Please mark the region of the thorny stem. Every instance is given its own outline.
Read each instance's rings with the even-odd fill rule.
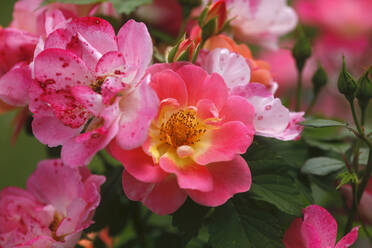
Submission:
[[[300,111],[301,107],[302,90],[302,70],[299,70],[299,73],[297,85],[296,97],[297,95],[296,106],[295,110],[296,112]]]

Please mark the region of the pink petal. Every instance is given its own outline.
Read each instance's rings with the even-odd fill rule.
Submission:
[[[98,62],[96,67],[96,71],[98,75],[100,75],[104,76],[110,74],[114,74],[119,75],[124,74],[127,69],[126,62],[122,54],[116,51],[112,51],[103,55]]]
[[[332,247],[336,244],[337,230],[337,224],[335,220],[328,212],[328,211],[321,207],[316,205],[311,205],[303,210],[304,214],[304,223],[313,227],[316,232],[319,236],[321,243],[321,247]]]
[[[358,235],[358,231],[359,227],[355,227],[347,234],[337,243],[335,248],[347,248],[354,244],[354,243],[357,239]]]
[[[90,87],[86,86],[74,86],[71,91],[74,98],[87,109],[96,116],[97,116],[101,113],[105,106],[102,102],[102,96],[99,94],[93,91]]]
[[[198,117],[202,119],[217,118],[219,117],[218,109],[212,101],[208,99],[201,99],[197,104],[197,113]]]
[[[63,165],[61,160],[57,159],[55,160],[46,160],[39,162],[36,170],[30,177],[27,182],[27,190],[37,197],[43,204],[51,204],[59,212],[65,214],[70,203],[76,198],[81,197],[83,187],[80,175],[78,171],[72,168]]]
[[[107,147],[108,152],[116,159],[123,164],[127,173],[131,174],[135,178],[140,181],[146,183],[156,183],[162,181],[168,174],[160,168],[160,166],[154,163],[151,157],[143,152],[142,148],[138,148],[131,150],[125,150],[121,149],[119,145],[114,141]]]
[[[74,54],[66,50],[58,49],[52,48],[54,49],[48,49],[40,53],[35,59],[34,67],[35,73],[35,78],[40,82],[40,86],[46,90],[50,90],[67,89],[72,87],[76,85],[89,85],[90,83],[96,81],[91,71],[87,68],[82,60]]]
[[[88,44],[98,51],[102,55],[108,52],[117,50],[117,46],[115,32],[113,28],[110,23],[100,18],[96,17],[80,17],[82,18],[77,18],[70,22],[67,28],[70,32],[75,33],[79,33],[84,39]]]
[[[282,133],[278,134],[275,138],[282,140],[295,140],[299,139],[302,131],[303,131],[304,127],[298,123],[304,121],[304,112],[290,112],[290,120],[287,127],[286,128]]]
[[[284,235],[283,242],[285,246],[285,248],[304,248],[306,247],[302,238],[301,229],[302,223],[302,219],[300,218],[296,218],[291,224],[289,228],[287,230]]]
[[[194,147],[195,152],[193,156],[194,160],[199,164],[204,165],[215,162],[224,161],[228,161],[234,159],[237,154],[243,154],[252,142],[253,138],[252,134],[252,130],[250,129],[241,122],[237,121],[233,121],[222,124],[222,126],[217,128],[210,131],[210,134],[207,133],[203,136],[207,136],[197,143]]]
[[[227,87],[231,89],[237,86],[242,86],[246,85],[250,82],[250,78],[251,70],[244,57],[236,53],[231,52],[227,49],[216,48],[212,51],[206,56],[205,60],[201,66],[209,73],[217,73],[222,76],[227,85]]]
[[[332,247],[334,246],[324,246],[324,244],[322,244],[321,238],[316,227],[308,223],[303,223],[301,227],[301,236],[303,237],[303,241],[305,245],[304,247],[318,248],[323,248]]]
[[[82,134],[67,141],[63,146],[61,152],[61,157],[64,163],[70,166],[76,167],[89,164],[94,155],[99,151],[103,149],[108,145],[118,132],[118,123],[119,119],[110,123],[105,123],[105,126],[99,128]]]
[[[125,79],[121,77],[107,77],[104,82],[101,88],[101,92],[103,99],[103,103],[109,105],[114,100],[117,95],[118,97],[119,92],[127,87],[127,86],[124,82]]]
[[[31,71],[28,65],[20,65],[14,67],[8,72],[0,78],[0,99],[6,103],[10,105],[19,106],[24,106],[28,104],[29,100],[28,94],[29,88],[33,80],[31,76]]]
[[[17,63],[22,61],[27,63],[31,61],[33,57],[34,50],[38,41],[38,37],[26,32],[17,29],[11,28],[2,28],[0,31],[0,48],[1,52],[0,59],[0,76],[8,71]]]
[[[122,181],[124,191],[128,198],[135,201],[140,201],[147,207],[152,211],[160,215],[164,215],[172,213],[176,211],[185,201],[187,196],[185,192],[178,187],[175,177],[169,177],[165,179],[161,182],[155,184],[145,183],[141,182],[137,180],[124,170],[123,174]]]
[[[120,100],[120,109],[122,113],[123,113],[119,124],[120,126],[119,132],[116,139],[120,147],[127,150],[135,148],[141,145],[145,140],[147,136],[148,129],[151,122],[156,115],[158,111],[159,101],[155,93],[152,88],[148,85],[147,80],[143,80],[141,84],[133,91],[131,93]]]
[[[151,77],[150,86],[156,91],[158,98],[159,96],[160,101],[164,99],[171,98],[175,98],[182,107],[187,103],[187,91],[185,83],[182,79],[178,74],[171,70],[168,69],[155,74]]]
[[[223,106],[227,98],[228,92],[226,85],[221,76],[217,74],[213,74],[209,77],[203,69],[197,66],[193,65],[185,65],[180,68],[177,72],[181,77],[184,81],[188,90],[188,105],[192,105],[196,106],[198,101],[202,99],[208,99],[212,101],[216,106],[219,110]]]
[[[211,191],[213,188],[213,181],[212,176],[206,166],[202,166],[197,164],[190,159],[189,164],[178,165],[176,159],[172,157],[169,153],[165,153],[160,159],[159,164],[162,169],[168,173],[172,173],[176,175],[178,184],[181,189],[190,189],[205,192]]]
[[[53,116],[46,116],[34,114],[33,118],[32,127],[33,133],[35,136],[41,143],[46,144],[50,147],[55,147],[59,145],[63,144],[72,137],[80,133],[81,128],[74,128],[74,129],[64,125],[57,118]]]
[[[218,206],[223,204],[235,194],[248,191],[251,185],[251,174],[248,166],[244,159],[237,155],[233,160],[226,162],[221,162],[210,164],[209,163],[208,168],[213,177],[213,190],[209,192],[203,192],[195,190],[186,190],[188,195],[196,202],[200,204],[213,207]]]
[[[147,68],[151,61],[152,57],[153,49],[152,40],[149,34],[145,24],[136,22],[133,20],[128,20],[125,24],[119,31],[117,36],[118,40],[119,51],[123,54],[128,66],[136,68],[137,72],[135,77],[133,81],[138,82],[143,76]]]
[[[250,130],[251,128],[251,135],[254,135],[255,130],[254,129],[253,123],[255,114],[255,110],[253,106],[244,98],[239,96],[230,96],[227,101],[225,105],[221,111],[220,112],[220,118],[224,118],[223,119],[224,122],[233,121],[240,121],[246,125]]]

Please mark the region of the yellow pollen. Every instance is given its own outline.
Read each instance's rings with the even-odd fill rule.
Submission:
[[[178,147],[184,145],[192,145],[199,141],[202,135],[206,132],[206,128],[205,124],[201,123],[196,116],[196,112],[193,110],[180,110],[177,112],[172,114],[167,121],[162,123],[160,129],[160,141],[164,142],[174,147]]]
[[[104,78],[98,78],[97,81],[93,82],[90,86],[93,90],[94,91],[97,93],[101,93],[101,88],[104,82]]]

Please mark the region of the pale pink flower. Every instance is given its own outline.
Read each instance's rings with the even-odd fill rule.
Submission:
[[[286,232],[283,241],[286,248],[346,248],[351,246],[357,239],[359,227],[355,227],[336,244],[337,232],[337,222],[329,213],[326,209],[316,205],[311,205],[303,210],[304,214],[303,220],[300,218],[296,218]]]
[[[271,88],[267,88],[265,85],[251,81],[250,74],[250,68],[245,58],[238,54],[225,49],[214,49],[201,59],[201,65],[209,73],[219,73],[224,79],[227,86],[233,95],[241,96],[245,98],[251,103],[254,108],[255,112],[254,126],[256,131],[256,135],[275,138],[282,140],[291,140],[299,138],[304,126],[297,124],[305,119],[303,117],[304,112],[296,113],[291,113],[287,108],[283,106],[280,99],[273,96],[276,90],[276,84],[272,83]]]
[[[141,202],[157,214],[168,214],[177,210],[184,202],[187,196],[200,204],[208,206],[218,206],[223,204],[235,194],[249,190],[251,183],[251,175],[247,163],[238,155],[244,153],[252,141],[254,133],[253,122],[254,110],[247,100],[241,97],[229,95],[227,87],[221,76],[215,73],[209,75],[201,68],[192,64],[176,63],[172,64],[158,64],[148,68],[151,79],[150,85],[154,88],[161,102],[158,116],[154,119],[150,128],[147,140],[141,148],[125,151],[118,146],[119,138],[115,139],[110,145],[108,149],[111,154],[122,163],[125,168],[123,175],[123,189],[129,199]]]
[[[233,19],[231,23],[235,37],[243,41],[257,43],[271,49],[276,49],[278,46],[278,38],[283,35],[290,32],[296,27],[297,21],[297,16],[294,10],[286,4],[287,0],[226,0],[226,4],[228,11],[228,19]],[[204,4],[208,3],[208,0],[203,0]],[[212,1],[216,2],[217,0]]]
[[[38,36],[44,37],[52,32],[59,27],[63,27],[64,23],[65,22],[77,17],[81,17],[90,16],[96,13],[101,13],[107,15],[115,16],[117,15],[114,10],[111,3],[91,4],[77,4],[53,3],[42,6],[43,0],[19,0],[14,4],[13,19],[10,25],[13,28],[25,31]]]
[[[296,3],[296,9],[302,22],[319,27],[321,29],[326,33],[329,33],[346,38],[356,37],[371,34],[372,30],[372,17],[371,13],[372,9],[372,1],[368,0],[311,0],[313,1],[305,0],[298,0]]]
[[[141,145],[145,140],[150,122],[157,113],[158,101],[156,94],[148,84],[149,77],[143,79],[144,73],[152,58],[152,43],[151,38],[144,24],[130,20],[120,29],[117,38],[111,25],[103,19],[92,17],[85,17],[72,20],[62,29],[58,29],[49,35],[45,41],[44,47],[38,51],[33,65],[35,81],[30,90],[30,110],[34,113],[33,130],[35,135],[41,142],[50,146],[63,145],[61,156],[66,164],[74,166],[87,164],[96,152],[102,149],[116,136],[120,140],[119,144],[124,149],[132,149]]]
[[[54,160],[45,160],[40,162],[36,170],[27,181],[27,190],[14,187],[8,187],[3,189],[0,193],[0,247],[6,248],[17,247],[73,247],[80,237],[82,231],[92,224],[92,218],[100,200],[100,195],[99,190],[100,186],[105,180],[103,176],[99,176],[91,175],[87,168],[71,168],[64,165],[59,159]]]

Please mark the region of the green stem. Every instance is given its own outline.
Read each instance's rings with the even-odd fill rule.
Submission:
[[[350,215],[348,216],[348,220],[346,225],[344,234],[347,235],[345,234],[349,233],[352,228],[353,222],[358,211],[357,195],[358,189],[357,184],[353,184],[352,187],[352,194],[353,196],[352,207]]]
[[[372,243],[372,236],[370,232],[369,232],[367,227],[363,221],[360,215],[357,217],[359,217],[362,227],[365,233],[368,238],[370,243]]]
[[[311,112],[318,99],[318,95],[320,94],[315,94],[312,100],[305,113],[305,116],[309,115]]]
[[[361,108],[361,122],[362,128],[365,124],[365,120],[366,112],[366,108]]]
[[[360,201],[364,191],[367,185],[371,175],[372,171],[372,145],[370,142],[369,145],[369,155],[366,169],[363,176],[362,180],[360,184],[358,193],[357,198],[357,199],[358,205]]]
[[[351,108],[352,113],[354,121],[355,124],[358,131],[360,135],[363,135],[363,132],[358,120],[355,109],[354,105],[352,100],[349,100],[349,101]]]
[[[302,90],[302,70],[299,70],[299,73],[297,85],[296,98],[297,96],[296,105],[296,109],[295,107],[296,112],[300,111],[301,107]]]

